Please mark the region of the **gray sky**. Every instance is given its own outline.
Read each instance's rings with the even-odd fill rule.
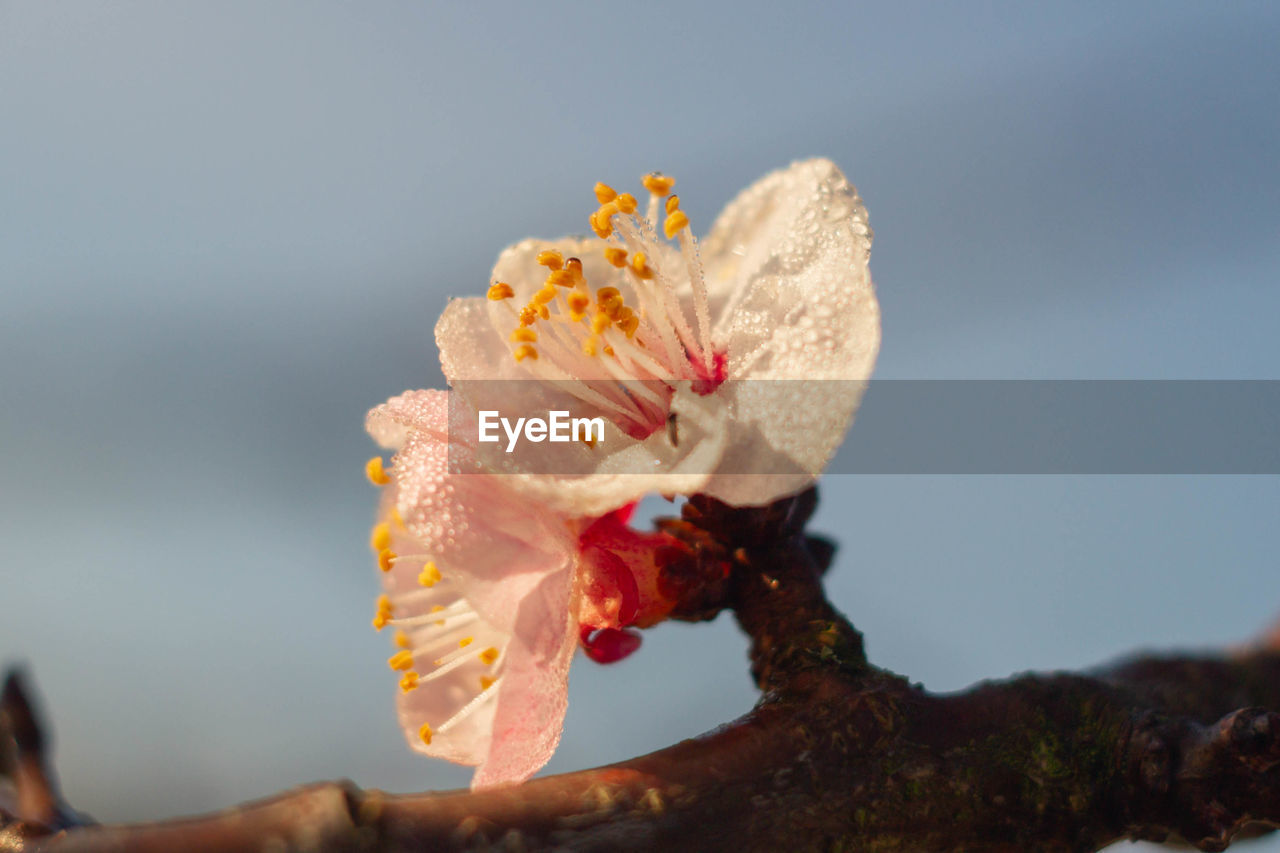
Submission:
[[[447,295],[480,294],[499,249],[520,237],[583,231],[595,180],[623,185],[656,168],[675,175],[697,232],[740,187],[799,156],[828,155],[859,185],[877,235],[871,263],[885,314],[879,378],[1279,378],[1280,146],[1280,7],[1268,3],[962,4],[670,3],[623,9],[606,4],[0,3],[0,656],[31,662],[57,725],[59,763],[72,802],[103,820],[144,818],[211,809],[307,780],[344,776],[393,791],[465,784],[470,773],[409,754],[395,726],[385,642],[367,627],[377,582],[365,541],[375,499],[359,470],[373,448],[361,431],[364,410],[402,389],[441,384],[431,329]],[[830,593],[867,635],[873,659],[942,690],[1024,669],[1082,666],[1137,647],[1216,645],[1249,637],[1280,612],[1275,562],[1280,485],[1275,477],[841,477],[830,478],[815,526],[843,543]],[[747,710],[754,699],[737,630],[727,621],[651,631],[640,653],[613,668],[575,662],[566,738],[548,770],[562,771],[630,756],[696,733]]]

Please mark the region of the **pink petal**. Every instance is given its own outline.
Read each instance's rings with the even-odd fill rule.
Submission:
[[[477,770],[472,782],[473,790],[522,782],[548,762],[559,741],[567,706],[568,670],[576,639],[575,622],[569,615],[571,584],[570,572],[566,570],[547,574],[519,606],[514,635],[506,656],[493,724],[489,754]]]
[[[448,392],[439,390],[414,390],[404,392],[370,411],[366,417],[366,429],[378,444],[386,448],[395,449],[402,447],[410,430],[416,430],[429,433],[446,442],[448,437]]]

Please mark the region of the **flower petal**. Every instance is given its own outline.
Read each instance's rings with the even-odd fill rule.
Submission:
[[[473,641],[467,648],[475,648],[473,658],[443,675],[410,691],[399,690],[397,701],[397,716],[407,741],[413,749],[424,754],[461,764],[479,765],[490,755],[493,743],[492,732],[498,697],[497,691],[507,687],[506,681],[489,688],[481,679],[489,678],[490,669],[479,660],[478,652],[490,648],[499,648],[500,657],[506,654],[511,644],[509,637],[473,624],[470,629]],[[429,727],[430,741],[423,737],[424,725]],[[429,663],[424,674],[430,674]]]
[[[700,246],[713,314],[722,330],[731,317],[723,302],[730,296],[742,297],[750,283],[771,268],[792,263],[784,256],[791,255],[800,260],[823,243],[841,244],[830,247],[851,266],[865,270],[873,237],[864,205],[839,168],[828,160],[819,158],[798,162],[769,174],[749,186],[724,208]],[[828,224],[843,226],[838,235]]]
[[[406,391],[370,411],[366,417],[366,429],[376,442],[384,448],[397,449],[403,446],[410,430],[416,430],[432,434],[443,440],[448,439],[448,401],[447,392],[433,389]]]
[[[495,334],[490,312],[491,301],[480,296],[450,299],[435,327],[435,337],[440,353],[442,370],[451,384],[459,380],[492,380],[527,379],[529,375],[516,364],[506,343],[505,335]]]
[[[576,622],[570,614],[571,577],[568,568],[546,575],[520,602],[512,643],[508,647],[492,725],[492,743],[488,756],[478,769],[472,781],[473,790],[520,782],[528,778],[547,762],[558,744],[567,707],[568,670],[576,642]]]
[[[396,487],[396,507],[405,529],[413,536],[421,553],[434,562],[446,578],[457,578],[464,596],[489,623],[505,631],[516,614],[512,603],[522,595],[518,578],[523,575],[538,576],[561,566],[565,555],[575,546],[563,517],[536,503],[515,499],[498,474],[450,474],[450,454],[465,463],[469,448],[455,442],[453,448],[433,434],[411,432],[393,462],[392,473]]]
[[[771,174],[749,188],[727,207],[706,243],[709,280],[735,283],[720,322],[727,340],[730,382],[720,389],[730,400],[737,424],[718,476],[707,488],[706,493],[737,505],[763,505],[805,487],[819,473],[844,437],[875,363],[880,341],[879,309],[868,268],[871,233],[860,197],[832,162],[812,159]]]
[[[438,434],[407,428],[402,450],[395,457],[380,516],[389,567],[383,578],[391,626],[402,632],[403,650],[391,662],[407,679],[398,698],[398,714],[408,742],[417,751],[460,763],[483,765],[474,784],[478,786],[520,781],[546,762],[558,741],[566,703],[567,671],[577,629],[569,599],[578,554],[575,528],[563,518],[516,498],[496,475],[446,475],[448,447]],[[413,403],[400,401],[388,405],[380,419],[393,424],[396,414],[417,413]]]
[[[762,506],[810,487],[842,442],[866,385],[852,380],[809,381],[805,380],[748,380],[729,384],[722,388],[737,413],[730,443],[715,474],[705,485],[702,493],[735,506]]]
[[[480,652],[493,647],[503,653],[511,641],[510,631],[502,631],[485,621],[466,599],[455,577],[434,572],[430,588],[419,582],[429,562],[418,540],[399,522],[395,512],[394,480],[387,492],[379,518],[387,531],[389,569],[382,577],[388,627],[394,627],[400,649],[389,661],[403,680],[397,698],[398,717],[409,745],[417,751],[456,762],[476,765],[488,755],[495,694],[485,695],[493,669],[478,657]]]

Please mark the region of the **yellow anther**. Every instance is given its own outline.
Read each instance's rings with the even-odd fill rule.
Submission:
[[[591,218],[591,225],[596,234],[603,239],[608,237],[612,234],[613,228],[611,221],[611,217],[619,212],[619,205],[615,202],[610,202],[600,207]]]
[[[618,321],[618,328],[625,334],[627,338],[633,338],[638,328],[639,322],[639,318],[633,313],[629,313],[626,317],[621,317]]]
[[[652,173],[642,177],[642,183],[646,189],[655,196],[662,197],[668,194],[675,182],[675,178],[663,175],[660,173]]]
[[[558,250],[542,250],[536,257],[536,262],[540,265],[545,266],[553,270],[559,270],[563,264],[563,256]]]
[[[624,300],[617,288],[612,287],[600,288],[597,294],[597,302],[599,311],[606,315],[611,319],[617,316],[624,307]]]
[[[389,597],[385,594],[378,597],[376,607],[376,613],[372,623],[375,630],[380,632],[388,623],[392,614],[392,606]]]
[[[375,456],[368,461],[365,468],[365,473],[370,482],[379,486],[387,484],[390,480],[389,475],[385,472],[383,461],[380,456]]]
[[[403,649],[409,648],[410,642],[408,635],[403,629],[397,629],[397,630],[394,636],[394,642],[397,647]]]
[[[495,678],[487,676],[481,676],[480,679],[481,690],[487,690],[495,682]]]
[[[489,300],[498,301],[514,297],[514,289],[508,284],[503,282],[499,282],[494,284],[488,289],[487,296]]]
[[[604,255],[607,262],[616,267],[621,268],[625,266],[627,262],[627,250],[616,247],[609,247],[604,250]]]
[[[576,283],[576,279],[572,271],[568,269],[558,269],[550,272],[546,280],[545,284],[552,287],[556,286],[569,287]]]
[[[535,322],[538,316],[538,312],[535,306],[525,306],[519,313],[519,321],[522,326],[530,326]]]
[[[581,320],[590,304],[590,298],[589,294],[578,291],[574,291],[567,296],[567,304],[571,313],[571,319],[575,321]]]
[[[576,279],[584,279],[583,265],[581,259],[574,257],[570,257],[565,262],[565,270],[569,271]]]
[[[595,195],[599,203],[603,205],[614,200],[618,195],[615,190],[605,184],[597,182],[594,188]]]
[[[590,227],[597,236],[602,239],[608,238],[612,233],[612,226],[607,217],[603,218],[600,216],[601,212],[599,210],[591,214],[589,218]]]
[[[534,303],[537,305],[545,305],[553,301],[556,296],[556,289],[549,283],[534,294]]]
[[[628,193],[623,193],[616,198],[615,203],[622,214],[629,215],[634,213],[637,207],[637,202],[634,196]]]
[[[651,267],[647,265],[646,253],[638,252],[632,257],[632,271],[638,278],[646,280],[653,278],[655,274]]]
[[[499,650],[494,647],[490,647],[479,654],[479,658],[486,666],[491,665],[495,662],[499,655]]]
[[[677,233],[689,225],[689,221],[687,216],[683,211],[678,210],[668,215],[664,223],[664,233],[668,239],[674,238]]]
[[[469,636],[463,638],[459,640],[459,648],[464,648],[468,646],[474,642],[474,638]]]
[[[679,209],[679,195],[672,195],[667,200],[665,204],[665,212],[670,215]]]
[[[398,671],[406,671],[412,668],[413,661],[413,657],[411,652],[407,650],[402,650],[392,655],[388,660],[388,664],[391,669]]]
[[[400,681],[400,687],[403,692],[407,693],[415,689],[419,686],[419,674],[411,671],[404,674]]]
[[[425,745],[430,745],[432,738],[432,730],[429,724],[424,723],[419,730],[419,738]]]
[[[611,357],[616,357],[616,353],[611,346],[604,346],[604,355]]]
[[[544,305],[538,305],[534,307],[539,317],[545,320],[549,319],[549,309]]]
[[[532,329],[524,326],[519,326],[510,334],[510,341],[518,343],[533,343],[537,341],[538,337],[536,332]]]
[[[612,322],[606,313],[597,313],[592,319],[591,326],[593,334],[597,335],[601,334],[609,328]]]
[[[429,612],[436,613],[440,612],[445,609],[443,605],[434,605]],[[444,625],[446,620],[440,619],[434,623],[438,626]]]
[[[397,555],[389,549],[384,549],[379,551],[377,559],[379,569],[385,573],[391,571],[394,565],[394,561],[397,559]]]
[[[371,531],[370,544],[372,550],[379,552],[388,548],[391,540],[391,534],[389,525],[384,521],[375,525]]]
[[[529,344],[523,344],[514,350],[514,358],[518,363],[526,358],[537,360],[538,356],[536,348]]]
[[[598,340],[597,336],[593,334],[584,340],[582,347],[584,354],[593,357],[597,355],[598,351]]]
[[[418,583],[424,587],[432,587],[442,579],[442,574],[433,562],[427,562],[423,567],[418,577]]]

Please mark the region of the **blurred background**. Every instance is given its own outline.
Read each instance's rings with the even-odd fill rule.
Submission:
[[[521,237],[585,231],[595,180],[631,187],[649,169],[673,173],[697,233],[751,180],[798,157],[828,155],[859,185],[877,235],[872,260],[885,320],[879,378],[1280,378],[1280,54],[1280,7],[1273,3],[776,4],[740,2],[599,4],[0,2],[0,659],[29,663],[57,731],[56,756],[70,801],[102,821],[135,820],[209,810],[310,780],[341,777],[395,791],[466,785],[471,772],[410,754],[395,723],[387,638],[368,627],[378,583],[366,542],[376,497],[361,471],[374,449],[361,430],[364,411],[403,389],[442,385],[431,329],[448,295],[479,295],[499,249]],[[1247,639],[1280,614],[1278,477],[848,476],[828,478],[815,528],[841,540],[830,594],[866,634],[873,659],[942,691],[1026,669],[1081,667],[1139,648],[1215,646]],[[547,772],[567,771],[644,753],[733,718],[754,703],[742,636],[726,617],[711,625],[659,627],[633,658],[608,668],[576,661],[565,737]]]

